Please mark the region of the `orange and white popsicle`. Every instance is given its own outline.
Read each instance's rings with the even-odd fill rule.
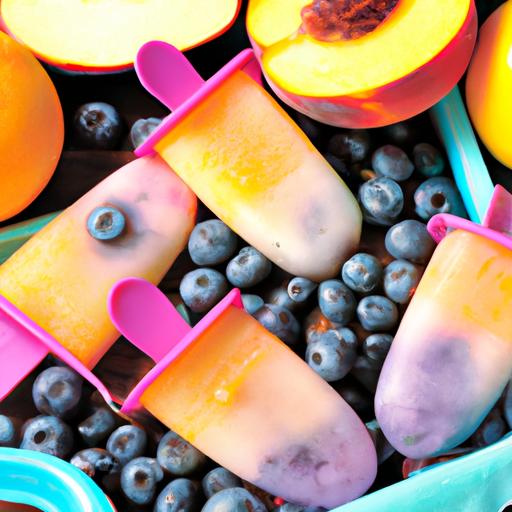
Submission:
[[[167,346],[175,345],[141,381],[126,400],[122,410],[128,414],[141,404],[161,421],[218,463],[265,490],[295,503],[331,508],[356,498],[366,491],[375,477],[377,465],[375,447],[365,426],[346,402],[298,356],[243,309],[239,290],[234,290],[191,330],[164,296],[153,286],[140,280],[128,279],[117,284],[110,297],[109,306],[115,324],[132,343],[143,345],[145,338],[167,337]]]
[[[440,242],[425,272],[399,328],[381,372],[375,399],[375,407],[377,419],[386,437],[397,450],[409,457],[417,459],[432,456],[451,449],[463,442],[473,433],[499,398],[512,373],[512,239],[508,234],[512,226],[512,196],[498,186],[483,226],[449,215],[436,215],[429,223],[429,230]],[[500,218],[495,216],[501,212],[505,214]]]
[[[343,181],[276,101],[243,70],[254,58],[250,50],[243,52],[205,84],[178,50],[164,43],[152,42],[141,48],[137,60],[137,72],[145,87],[175,110],[136,152],[139,156],[155,150],[194,191],[210,209],[244,239],[288,272],[319,281],[336,275],[344,259],[357,245],[360,235],[362,218],[357,202]],[[185,97],[188,85],[190,97]],[[172,85],[179,83],[180,89]]]
[[[140,276],[154,283],[159,282],[186,244],[194,224],[196,209],[196,197],[157,155],[135,160],[112,174],[62,213],[18,250],[0,268],[0,293],[52,336],[89,368],[93,367],[119,336],[108,315],[107,298],[110,289],[121,277]],[[87,220],[94,208],[109,205],[123,213],[126,224],[123,234],[114,240],[102,241],[92,238],[87,229]]]

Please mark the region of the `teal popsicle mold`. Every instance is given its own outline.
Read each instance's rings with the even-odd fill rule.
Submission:
[[[115,508],[100,488],[84,473],[72,465],[58,458],[42,453],[26,450],[10,448],[0,448],[0,500],[35,507],[45,512],[114,512]]]
[[[332,512],[450,512],[499,512],[508,504],[512,504],[512,438],[510,434],[500,441],[490,446],[448,462],[437,464],[416,472],[407,479],[333,510]]]

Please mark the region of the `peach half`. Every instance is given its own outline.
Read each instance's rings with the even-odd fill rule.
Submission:
[[[113,72],[131,68],[138,50],[144,43],[153,40],[161,40],[172,44],[183,51],[199,45],[221,35],[234,21],[240,8],[241,0],[2,0],[0,6],[3,29],[28,47],[37,57],[54,66],[69,71],[102,72]]]
[[[0,221],[13,217],[31,203],[44,188],[52,176],[60,157],[64,138],[63,115],[58,95],[52,82],[40,63],[27,49],[5,34],[0,31]]]
[[[383,126],[412,117],[433,105],[451,90],[463,74],[468,64],[475,44],[477,29],[477,19],[474,0],[313,0],[250,0],[247,15],[248,32],[269,84],[281,99],[295,109],[317,120],[331,125],[352,128],[365,128]]]
[[[466,100],[471,119],[480,137],[493,156],[508,167],[512,169],[512,147],[510,143],[510,134],[512,127],[512,0],[508,0],[497,9],[485,22],[480,29],[477,47],[469,68],[466,83]]]

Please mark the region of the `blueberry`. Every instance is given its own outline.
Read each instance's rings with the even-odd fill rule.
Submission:
[[[467,217],[465,208],[460,195],[453,181],[446,177],[434,177],[428,179],[419,186],[414,193],[415,211],[423,220],[428,220],[434,215],[440,213],[450,213],[462,217]]]
[[[273,512],[324,512],[326,509],[320,507],[308,506],[304,506],[291,503],[285,503],[276,508]]]
[[[46,453],[61,458],[66,458],[73,448],[73,436],[71,428],[59,418],[55,416],[38,416],[27,421],[24,426],[22,440],[19,448]]]
[[[340,395],[351,407],[359,416],[374,415],[373,408],[373,401],[372,396],[367,390],[362,387],[346,381],[348,379],[344,379],[333,385],[334,385],[336,390]]]
[[[369,336],[364,340],[363,345],[363,351],[366,356],[376,361],[380,362],[384,361],[388,353],[391,346],[393,340],[393,336],[389,334],[383,333],[377,333]]]
[[[320,339],[323,334],[328,330],[332,329],[336,329],[343,326],[339,323],[330,321],[325,315],[323,315],[319,307],[316,307],[306,318],[304,328],[305,331],[306,343],[310,343]]]
[[[364,220],[371,224],[390,226],[394,223],[402,211],[404,206],[404,196],[401,188],[396,182],[389,178],[382,177],[369,180],[362,184],[359,190],[359,200],[362,210]]]
[[[445,162],[443,157],[439,151],[433,146],[427,143],[420,143],[415,146],[413,150],[413,158],[416,169],[423,175],[427,177],[433,177],[442,174],[445,166]]]
[[[417,138],[417,131],[411,122],[399,122],[383,127],[384,137],[391,142],[401,147],[406,147],[412,144]]]
[[[82,148],[87,149],[115,149],[118,145],[123,134],[123,122],[118,112],[113,106],[106,103],[98,102],[84,104],[77,109],[74,118],[74,126],[73,126],[76,144]]]
[[[351,375],[355,377],[370,393],[375,394],[379,378],[383,363],[382,361],[378,361],[365,355],[359,355],[356,360],[351,371]]]
[[[386,331],[392,329],[396,324],[398,320],[398,311],[395,304],[385,296],[373,295],[362,298],[357,307],[357,314],[360,322],[363,328],[369,331],[376,331],[381,330]]]
[[[228,488],[238,487],[242,487],[242,481],[237,475],[222,467],[216,467],[206,474],[202,480],[202,487],[205,495],[208,499],[216,493]]]
[[[160,124],[163,120],[159,118],[151,117],[146,119],[138,119],[132,126],[130,130],[130,139],[132,144],[135,149],[142,144]]]
[[[147,436],[145,430],[133,425],[123,425],[113,431],[107,441],[106,446],[107,450],[115,456],[119,461],[121,465],[125,465],[130,461],[144,454],[147,443]]]
[[[296,112],[296,117],[295,119],[297,124],[306,135],[311,141],[316,142],[322,137],[323,131],[323,125],[301,113]]]
[[[198,483],[188,479],[182,478],[178,478],[167,485],[159,494],[154,505],[153,512],[195,512],[201,508],[201,497],[199,493],[199,487]]]
[[[299,305],[299,303],[293,300],[288,293],[288,289],[289,281],[286,281],[279,286],[271,289],[265,296],[266,300],[265,301],[266,303],[285,308],[292,312],[296,310]]]
[[[415,220],[405,220],[389,228],[385,238],[385,245],[386,249],[391,255],[397,259],[405,259],[415,263],[426,264],[430,258],[435,248],[435,244],[428,232],[425,224]]]
[[[331,382],[342,379],[351,369],[355,361],[357,356],[356,352],[358,343],[355,334],[348,328],[341,327],[337,329],[332,329],[325,331],[319,339],[313,342],[308,343],[305,358],[310,367],[326,381]]]
[[[354,291],[362,293],[368,293],[374,290],[378,287],[381,281],[383,272],[382,266],[377,258],[367,253],[358,253],[351,257],[342,267],[342,279],[347,286]]]
[[[264,305],[264,301],[260,296],[252,294],[242,294],[242,300],[245,310],[251,315],[255,313],[258,309]]]
[[[291,299],[296,302],[303,302],[307,300],[311,294],[317,287],[317,283],[314,282],[306,278],[300,277],[296,277],[291,279],[288,285],[288,293]]]
[[[223,274],[213,269],[205,268],[200,268],[187,273],[181,281],[179,289],[181,297],[186,305],[194,312],[199,313],[203,313],[209,310],[219,302],[226,294],[228,290],[228,284]]]
[[[173,431],[168,431],[161,439],[158,445],[157,452],[157,459],[162,468],[163,468],[173,475],[178,476],[187,476],[199,470],[206,463],[206,456],[201,452]]]
[[[364,130],[349,130],[333,135],[329,140],[327,149],[332,154],[350,163],[362,162],[368,157],[370,150],[371,143],[369,133]]]
[[[399,182],[406,180],[411,176],[414,170],[414,165],[403,150],[393,145],[386,145],[377,149],[372,156],[372,167],[373,169],[379,177],[387,177]]]
[[[212,496],[205,504],[201,512],[267,512],[267,510],[263,503],[257,498],[244,488],[239,487],[222,490]]]
[[[345,325],[352,320],[356,309],[356,300],[352,291],[342,282],[338,280],[331,279],[321,283],[318,290],[319,307],[323,315],[332,321]]]
[[[19,423],[16,419],[9,416],[4,415],[0,415],[0,447],[13,447],[18,444],[19,436]]]
[[[384,270],[384,292],[388,298],[399,304],[407,304],[412,297],[420,281],[422,273],[422,269],[406,260],[399,259],[391,262]]]
[[[237,236],[226,224],[217,219],[211,219],[200,223],[195,226],[190,236],[188,243],[188,248],[192,261],[198,265],[217,265],[226,261],[235,253],[237,245]]]
[[[163,478],[163,471],[155,459],[147,457],[140,457],[132,460],[125,465],[122,470],[120,483],[122,492],[129,500],[137,505],[148,505],[153,501],[156,494],[157,485]]]
[[[349,168],[348,164],[342,159],[330,153],[324,153],[323,155],[325,159],[339,176],[343,179],[348,182],[354,182],[354,177]]]
[[[253,247],[248,246],[241,249],[238,255],[229,262],[226,269],[226,275],[230,283],[235,287],[244,288],[254,286],[266,278],[270,273],[272,269],[272,264],[267,258]]]
[[[70,463],[81,470],[97,482],[107,488],[112,489],[116,487],[119,479],[121,468],[121,464],[111,453],[104,449],[100,448],[88,448],[78,452],[70,459]]]
[[[505,434],[507,430],[505,422],[497,408],[496,408],[491,410],[491,411],[472,436],[471,439],[472,445],[476,447],[482,447],[487,446],[501,439]]]
[[[110,206],[96,207],[89,215],[87,219],[87,229],[89,234],[95,239],[101,241],[110,241],[118,238],[124,233],[126,225],[125,217],[121,210]]]
[[[39,412],[63,418],[68,418],[73,416],[77,412],[82,392],[82,378],[75,372],[68,367],[58,366],[48,368],[40,373],[34,382],[32,390],[32,394],[35,405]]]
[[[256,311],[253,316],[269,331],[288,345],[292,345],[297,342],[300,332],[300,326],[292,313],[286,308],[270,304],[266,304]]]
[[[113,412],[105,407],[100,407],[90,416],[83,421],[78,426],[78,432],[86,445],[89,446],[96,446],[112,432],[116,426],[116,418]]]

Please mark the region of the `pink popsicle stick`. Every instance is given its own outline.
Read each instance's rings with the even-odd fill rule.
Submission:
[[[169,300],[158,288],[147,281],[137,278],[127,278],[118,282],[111,290],[108,300],[108,311],[115,326],[130,342],[157,362],[165,356],[191,329]]]

